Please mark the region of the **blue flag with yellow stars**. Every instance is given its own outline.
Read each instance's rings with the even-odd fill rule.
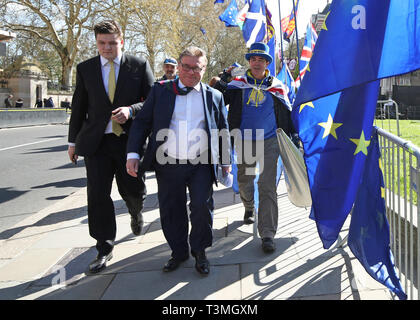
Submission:
[[[321,31],[310,63],[304,79],[305,86],[300,87],[295,103],[297,105],[340,91],[353,86],[384,78],[407,73],[420,68],[420,0],[334,0]]]
[[[375,81],[365,85],[358,86],[302,105],[292,110],[292,118],[305,150],[304,156],[312,199],[311,217],[316,221],[318,232],[326,250],[337,240],[340,231],[353,205],[360,182],[361,176],[369,145],[379,88],[379,81]]]
[[[224,12],[219,16],[219,19],[223,22],[224,22],[226,27],[237,27],[238,25],[236,20],[238,13],[238,9],[237,5],[236,0],[231,0],[230,4],[228,6]]]
[[[403,74],[420,68],[420,37],[420,0],[334,0],[319,37],[310,63],[297,95],[292,112],[292,119],[302,141],[305,152],[304,156],[312,198],[311,218],[315,220],[320,238],[326,250],[337,240],[339,233],[355,202],[361,186],[372,134],[374,116],[381,78]],[[390,245],[386,240],[386,234],[382,234],[377,243],[361,254],[354,254],[366,269],[372,270],[372,260],[376,263],[373,267],[381,274],[376,279],[381,282],[386,276],[381,264],[388,266],[392,265],[392,259],[385,255],[378,257],[375,252]],[[387,271],[390,278],[385,284],[395,288],[394,292],[404,299],[404,294],[399,291],[392,269],[387,267]],[[367,203],[358,199],[359,210],[368,211]]]
[[[387,221],[384,194],[384,182],[382,172],[380,168],[380,154],[378,136],[375,130],[370,143],[361,185],[358,192],[352,213],[348,241],[348,245],[355,256],[361,263],[368,273],[376,280],[386,286],[402,300],[408,299],[403,290],[395,269],[393,256],[390,247],[390,238],[389,225]]]

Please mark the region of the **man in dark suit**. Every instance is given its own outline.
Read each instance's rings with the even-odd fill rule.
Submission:
[[[216,181],[218,164],[222,164],[223,175],[230,171],[230,147],[227,120],[227,113],[222,94],[201,82],[207,63],[205,52],[198,47],[189,47],[179,56],[179,79],[157,82],[152,89],[146,102],[134,121],[129,137],[127,152],[127,171],[134,177],[152,168],[156,173],[161,223],[163,232],[173,254],[162,270],[166,272],[175,270],[181,263],[189,258],[189,246],[196,261],[195,267],[200,274],[209,274],[209,264],[204,250],[212,245],[213,190],[212,185]],[[187,187],[190,195],[190,211],[191,231],[188,240]],[[142,147],[147,138],[149,138],[146,153]]]
[[[126,161],[126,146],[128,138],[128,134],[133,118],[141,108],[154,82],[154,78],[148,62],[143,58],[138,58],[122,53],[123,41],[121,29],[115,21],[105,21],[97,24],[94,28],[99,55],[79,64],[77,68],[76,88],[73,96],[72,111],[69,128],[69,144],[68,153],[71,161],[76,163],[78,155],[84,156],[87,174],[88,210],[89,231],[91,236],[97,240],[96,247],[98,251],[97,257],[89,266],[89,270],[94,273],[101,271],[106,267],[106,263],[112,258],[112,252],[116,235],[116,225],[113,201],[110,196],[113,180],[115,176],[119,192],[126,204],[131,217],[131,227],[134,234],[140,235],[143,224],[143,220],[141,212],[146,194],[146,190],[143,175],[136,179],[127,174],[125,165]]]

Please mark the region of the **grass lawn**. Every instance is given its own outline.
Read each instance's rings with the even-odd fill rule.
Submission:
[[[400,137],[405,140],[411,141],[415,145],[420,148],[420,120],[399,120]],[[376,119],[374,125],[383,129],[397,136],[397,127],[396,120],[382,120]]]
[[[400,148],[393,147],[395,148],[389,148],[389,154],[385,155],[384,151],[382,151],[382,156],[386,155],[386,162],[388,165],[382,167],[385,176],[385,180],[389,181],[394,180],[394,192],[398,194],[398,185],[400,188],[399,196],[404,197],[404,182],[409,189],[410,181],[410,166],[408,153],[406,153],[405,166],[404,161],[402,148]],[[405,140],[409,141],[420,149],[420,120],[399,120],[400,137]],[[396,120],[380,120],[376,119],[374,125],[375,125],[397,136],[397,125]],[[411,167],[417,168],[418,163],[416,157],[412,156],[412,160]],[[417,205],[417,196],[414,192],[413,199],[413,203]],[[394,162],[394,166],[390,165],[390,162]],[[388,189],[390,184],[386,183]],[[411,198],[410,193],[407,199]],[[400,177],[398,180],[398,172]],[[405,175],[404,172],[404,165],[405,167]],[[399,149],[399,156],[398,153],[398,149]]]

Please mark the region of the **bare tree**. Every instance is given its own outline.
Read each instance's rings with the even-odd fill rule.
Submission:
[[[71,87],[73,66],[79,51],[78,43],[89,24],[91,18],[95,12],[95,2],[87,0],[74,1],[72,0],[53,0],[49,1],[41,0],[2,0],[6,10],[5,21],[5,25],[16,32],[21,32],[26,33],[47,43],[59,56],[61,63],[61,85],[66,88]]]
[[[153,71],[160,71],[161,62],[165,56],[177,57],[186,46],[195,45],[206,50],[209,60],[205,81],[235,62],[246,64],[244,57],[246,51],[240,28],[226,28],[218,17],[228,4],[217,5],[211,0],[196,0],[192,1],[176,0],[57,0],[0,0],[0,13],[4,13],[4,25],[19,34],[25,34],[26,44],[20,43],[21,47],[37,57],[39,61],[47,66],[50,74],[55,74],[61,69],[60,81],[63,86],[69,87],[74,79],[71,72],[75,64],[97,53],[92,31],[92,26],[100,20],[113,18],[118,21],[122,28],[125,40],[124,51],[134,55],[142,55],[149,60]]]

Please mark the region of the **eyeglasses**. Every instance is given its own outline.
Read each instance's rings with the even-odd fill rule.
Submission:
[[[197,66],[193,67],[190,66],[182,63],[180,63],[181,66],[184,70],[188,72],[192,70],[192,71],[196,73],[200,73],[203,69],[204,71],[205,66],[200,68],[200,67]]]

